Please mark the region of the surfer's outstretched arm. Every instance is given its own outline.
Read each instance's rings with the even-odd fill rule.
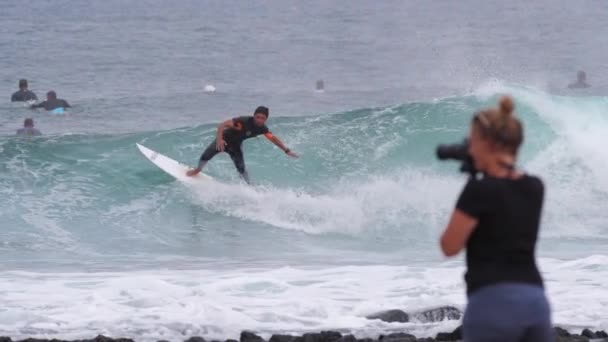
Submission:
[[[264,134],[265,137],[274,144],[282,150],[289,156],[294,158],[298,158],[298,155],[293,152],[288,148],[284,145],[280,139],[269,132],[269,133]]]

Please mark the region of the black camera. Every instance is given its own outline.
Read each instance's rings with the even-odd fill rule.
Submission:
[[[436,152],[438,160],[454,160],[461,161],[460,171],[464,173],[468,173],[472,176],[476,175],[478,171],[475,169],[473,160],[468,151],[469,144],[466,138],[462,143],[452,144],[443,144],[438,146]]]

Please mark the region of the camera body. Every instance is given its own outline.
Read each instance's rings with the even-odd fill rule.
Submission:
[[[469,144],[468,139],[464,139],[463,142],[454,144],[442,144],[437,147],[436,152],[437,158],[440,160],[452,160],[461,161],[460,171],[464,173],[469,173],[473,178],[479,171],[475,169],[473,160],[468,151]]]

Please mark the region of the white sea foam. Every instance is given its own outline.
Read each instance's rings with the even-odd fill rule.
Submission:
[[[0,334],[16,338],[33,337],[83,338],[102,333],[117,336],[130,336],[142,341],[165,339],[177,341],[192,335],[202,335],[208,338],[235,338],[244,329],[253,330],[267,337],[272,333],[298,333],[328,329],[337,329],[352,332],[359,336],[373,336],[383,331],[394,330],[406,331],[422,336],[431,336],[440,331],[450,331],[459,325],[459,320],[434,323],[389,323],[365,319],[366,315],[385,309],[421,310],[443,305],[465,306],[461,262],[445,262],[432,267],[410,266],[350,266],[315,269],[285,267],[273,269],[169,270],[120,273],[36,273],[15,271],[1,273],[0,292],[4,308],[0,311]],[[608,279],[608,256],[595,255],[587,258],[567,261],[548,259],[541,260],[555,324],[575,327],[608,328],[608,313],[604,310],[608,302],[608,290],[604,285]]]

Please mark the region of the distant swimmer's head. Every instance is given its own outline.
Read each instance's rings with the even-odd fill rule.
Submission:
[[[19,82],[19,89],[23,91],[27,90],[28,88],[28,81],[25,79],[21,79]]]
[[[29,118],[28,118],[24,120],[24,127],[27,128],[32,128],[34,127],[34,123],[33,119]]]
[[[577,75],[577,79],[579,83],[585,83],[586,81],[586,73],[583,71],[578,71]]]
[[[254,123],[258,126],[263,126],[267,120],[269,115],[269,110],[267,107],[263,106],[259,106],[254,112]]]
[[[320,80],[317,80],[316,85],[316,90],[319,91],[323,91],[324,89],[324,82],[321,78]]]
[[[55,91],[51,90],[52,91],[47,92],[47,100],[53,100],[57,99],[57,96]]]

